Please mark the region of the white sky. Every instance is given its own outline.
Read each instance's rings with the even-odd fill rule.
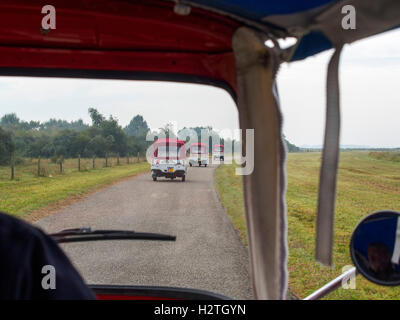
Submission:
[[[400,29],[366,39],[344,47],[341,58],[340,71],[340,80],[342,120],[341,144],[350,145],[359,145],[381,147],[400,147]],[[282,109],[284,116],[284,132],[289,140],[298,145],[322,145],[325,120],[326,72],[328,63],[333,50],[302,61],[283,65],[278,76],[278,83]]]
[[[118,118],[121,125],[125,126],[135,114],[141,114],[152,129],[156,129],[168,122],[175,122],[179,128],[193,126],[211,126],[217,129],[238,129],[238,117],[235,105],[229,94],[222,89],[201,85],[153,82],[106,80],[63,79],[0,77],[0,117],[7,113],[14,112],[23,120],[36,120],[43,121],[53,118],[76,120],[80,118],[89,123],[90,119],[87,113],[88,107],[94,107],[107,116],[111,114]],[[342,144],[360,145],[379,147],[400,147],[400,31],[393,31],[344,47],[340,69],[342,111]],[[323,136],[325,101],[325,81],[327,64],[332,51],[302,61],[282,66],[278,76],[278,82],[284,119],[284,131],[288,139],[297,145],[321,145]]]

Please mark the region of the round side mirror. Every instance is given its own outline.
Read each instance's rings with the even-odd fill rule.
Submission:
[[[359,273],[369,280],[380,285],[391,286],[400,285],[400,266],[399,262],[400,258],[400,213],[393,211],[381,211],[372,214],[366,217],[358,224],[353,233],[350,244],[351,258]]]

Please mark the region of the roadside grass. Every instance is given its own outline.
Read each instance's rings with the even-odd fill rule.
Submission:
[[[341,152],[338,180],[338,190],[335,225],[334,265],[332,269],[316,263],[314,258],[315,236],[315,214],[317,203],[318,182],[321,153],[289,153],[287,164],[287,172],[288,186],[286,196],[288,210],[289,280],[290,291],[302,299],[342,273],[342,268],[347,265],[352,265],[349,250],[349,244],[352,231],[362,217],[374,211],[385,209],[390,209],[400,211],[400,165],[397,161],[380,160],[373,157],[367,152]],[[215,185],[222,203],[231,219],[246,245],[247,239],[242,196],[242,182],[241,177],[235,175],[235,165],[222,165],[217,170],[215,176]],[[338,288],[324,299],[400,299],[400,287],[383,287],[371,283],[360,276],[356,278],[356,290]]]
[[[44,168],[48,168],[45,176],[37,176],[37,163],[29,160],[24,164],[16,166],[15,171],[15,179],[10,181],[10,167],[0,166],[0,210],[16,216],[23,217],[31,212],[73,197],[82,196],[95,190],[113,183],[123,178],[133,176],[150,170],[150,166],[147,162],[143,162],[119,165],[114,163],[112,167],[106,167],[100,166],[100,161],[97,169],[87,169],[81,165],[82,171],[77,171],[77,159],[71,159],[65,161],[62,174],[60,174],[56,166],[46,161],[42,160]]]

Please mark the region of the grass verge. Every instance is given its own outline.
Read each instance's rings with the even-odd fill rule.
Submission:
[[[146,162],[141,162],[128,165],[124,165],[84,171],[73,171],[48,177],[38,177],[32,174],[31,170],[19,170],[19,174],[15,180],[0,180],[0,210],[16,216],[27,219],[33,212],[33,217],[40,209],[40,213],[50,210],[68,203],[70,201],[78,200],[86,195],[98,189],[109,185],[124,178],[131,177],[150,170],[150,165]],[[0,168],[0,176],[2,170],[10,170],[7,168]]]
[[[315,234],[315,214],[317,203],[318,182],[321,153],[297,153],[289,154],[287,164],[287,173],[288,185],[286,199],[288,207],[289,281],[290,291],[302,299],[342,273],[342,267],[352,264],[349,253],[349,243],[351,234],[358,221],[364,216],[374,211],[385,209],[390,209],[400,211],[400,167],[398,162],[377,159],[371,156],[366,152],[343,152],[340,159],[338,182],[338,191],[335,226],[334,268],[324,267],[315,262],[314,258]],[[218,168],[215,175],[215,185],[222,203],[236,228],[239,232],[245,244],[247,240],[242,191],[242,184],[241,177],[235,175],[235,165],[223,165]],[[384,287],[373,284],[357,275],[355,290],[339,288],[324,299],[400,299],[400,287]]]

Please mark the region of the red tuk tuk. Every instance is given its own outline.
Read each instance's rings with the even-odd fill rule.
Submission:
[[[153,148],[152,163],[151,168],[153,181],[157,181],[157,177],[162,177],[169,178],[172,180],[177,177],[181,177],[183,183],[185,181],[186,171],[186,167],[185,163],[186,157],[185,141],[174,138],[162,138],[164,139],[159,139],[154,143]]]
[[[202,143],[192,143],[190,148],[190,152],[189,165],[192,166],[197,163],[199,166],[203,165],[207,167],[209,160],[208,147],[206,144]]]
[[[219,144],[215,144],[217,145],[214,145],[213,155],[213,159],[219,159],[220,161],[224,161],[224,145]]]

